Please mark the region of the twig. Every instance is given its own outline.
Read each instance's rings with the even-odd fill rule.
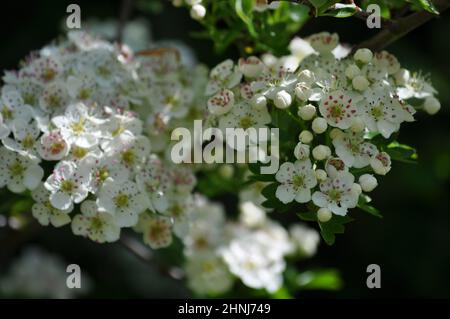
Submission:
[[[133,0],[122,0],[118,25],[117,34],[117,40],[119,44],[121,44],[123,40],[123,35],[124,29],[131,13],[133,2]]]
[[[166,277],[177,280],[183,279],[185,275],[182,269],[175,267],[171,267],[169,268],[164,265],[157,263],[154,259],[153,253],[146,247],[142,243],[135,239],[130,236],[122,235],[120,239],[120,244],[134,255],[139,259],[145,263],[157,269],[159,273]]]
[[[389,27],[384,29],[371,38],[358,45],[354,50],[358,48],[368,48],[375,51],[381,50],[420,26],[432,19],[439,16],[425,11],[420,11],[398,19],[393,20],[394,23]],[[450,0],[434,0],[434,4],[439,12],[443,12],[450,7]]]

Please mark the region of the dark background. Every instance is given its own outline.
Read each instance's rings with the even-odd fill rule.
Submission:
[[[338,292],[303,292],[297,297],[369,298],[392,297],[450,298],[450,201],[449,197],[450,165],[450,128],[449,124],[450,88],[450,11],[417,29],[388,48],[393,53],[397,55],[403,66],[411,70],[423,70],[430,73],[433,83],[439,92],[439,98],[442,104],[441,112],[433,117],[418,113],[417,122],[403,124],[399,141],[415,146],[419,153],[419,165],[394,163],[391,173],[379,180],[379,186],[372,194],[375,206],[380,209],[385,218],[380,220],[355,209],[352,214],[357,220],[348,225],[346,233],[338,237],[335,246],[329,247],[323,242],[316,257],[301,266],[334,267],[340,271],[344,281],[344,287]],[[156,270],[145,265],[116,244],[102,247],[71,235],[69,227],[59,230],[48,228],[20,241],[41,243],[47,250],[63,255],[66,261],[79,263],[95,278],[96,286],[90,297],[186,297],[188,292],[177,282],[159,277]],[[61,24],[67,5],[73,1],[14,1],[2,2],[0,10],[0,71],[16,68],[19,61],[32,50],[38,49],[61,34]],[[156,15],[137,10],[133,10],[132,17],[144,16],[151,23],[153,38],[157,40],[170,38],[182,40],[194,49],[200,61],[211,66],[227,57],[237,57],[236,51],[231,50],[224,56],[215,55],[209,40],[196,40],[189,37],[189,31],[200,30],[200,26],[190,18],[187,11],[166,5],[164,11]],[[342,42],[357,43],[369,37],[373,32],[367,29],[363,21],[352,19],[317,18],[308,22],[298,35],[303,36],[320,31],[338,32]],[[121,4],[117,1],[76,1],[81,7],[82,21],[91,17],[106,18],[118,18]],[[380,264],[382,272],[382,289],[369,290],[366,286],[366,266],[372,263]],[[17,254],[23,246],[19,245],[11,254]]]

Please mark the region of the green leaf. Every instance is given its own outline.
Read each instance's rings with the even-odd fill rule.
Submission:
[[[341,289],[342,285],[342,280],[340,276],[338,271],[334,269],[319,269],[317,270],[312,270],[308,271],[298,274],[295,281],[298,286],[302,289],[315,290],[337,290]]]
[[[271,183],[262,189],[261,193],[265,198],[270,199],[274,199],[275,197],[275,195],[278,185],[277,183]]]
[[[407,163],[413,164],[417,163],[418,155],[416,150],[412,147],[405,144],[401,144],[396,141],[392,141],[387,147],[386,152],[390,155],[391,159],[402,162]]]
[[[317,221],[317,213],[313,211],[309,211],[311,212],[303,213],[298,213],[298,215],[302,220],[307,221]]]
[[[345,224],[352,221],[353,220],[351,217],[347,216],[343,216],[333,215],[333,217],[327,222],[323,223],[319,222],[322,237],[327,244],[329,245],[333,245],[335,241],[335,235],[344,233],[345,229]]]
[[[367,203],[370,203],[371,202],[371,198],[367,195],[365,194],[361,194],[358,201],[357,207],[366,212],[370,214],[379,218],[383,218],[383,217],[379,210],[372,206]]]
[[[439,15],[439,12],[430,0],[413,0],[412,2],[418,5],[427,11],[431,13]]]
[[[332,16],[338,18],[346,18],[352,16],[358,11],[356,5],[352,4],[336,4],[335,7],[320,14],[322,16]]]
[[[257,35],[256,31],[255,31],[252,19],[252,14],[254,5],[254,1],[252,0],[235,0],[235,10],[240,19],[245,23],[250,34],[254,37],[258,36]]]

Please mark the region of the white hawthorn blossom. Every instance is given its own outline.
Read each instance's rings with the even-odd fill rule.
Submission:
[[[284,203],[288,203],[294,200],[300,203],[305,203],[311,201],[311,189],[315,187],[317,183],[316,177],[309,159],[301,161],[297,161],[294,163],[287,162],[282,164],[276,174],[276,179],[280,184],[276,191],[276,197]]]
[[[87,237],[93,241],[100,243],[111,242],[117,241],[119,239],[121,230],[114,220],[114,216],[107,212],[99,212],[95,201],[87,200],[81,204],[81,214],[77,214],[74,218],[71,225],[73,233],[80,236]]]
[[[32,207],[32,214],[38,221],[41,225],[46,226],[50,224],[55,227],[60,227],[72,222],[69,214],[73,208],[73,204],[68,208],[64,210],[60,210],[52,206],[49,199],[50,193],[44,186],[42,183],[39,187],[32,191],[31,196],[35,202]]]

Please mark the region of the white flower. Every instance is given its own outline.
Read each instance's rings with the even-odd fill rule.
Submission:
[[[149,209],[155,212],[164,212],[168,207],[168,201],[165,194],[171,186],[170,176],[166,170],[162,161],[155,155],[151,155],[136,177],[136,181],[141,191],[147,195],[149,201],[148,206]]]
[[[315,205],[322,208],[329,208],[334,214],[343,216],[347,214],[347,209],[356,207],[359,195],[359,194],[352,190],[354,182],[354,176],[348,172],[338,172],[335,177],[330,177],[326,180],[320,183],[320,191],[316,191],[312,196],[312,199]]]
[[[228,291],[232,288],[233,279],[226,265],[220,256],[218,256],[213,252],[197,254],[188,257],[185,266],[188,283],[189,288],[201,295],[214,295],[226,293]]]
[[[120,184],[128,179],[130,175],[129,171],[123,168],[123,166],[119,164],[119,160],[113,156],[107,156],[103,154],[98,155],[94,155],[83,158],[83,163],[87,163],[92,167],[91,171],[91,175],[90,182],[87,187],[91,193],[96,194],[106,180],[108,178],[112,178],[115,182]]]
[[[46,86],[42,94],[39,99],[39,104],[42,110],[47,113],[54,114],[62,114],[69,101],[69,97],[66,86],[62,83],[58,82],[53,82]]]
[[[32,190],[37,188],[44,175],[44,171],[40,166],[30,159],[22,156],[3,147],[0,147],[0,187],[6,186],[11,192],[20,193],[27,189]]]
[[[114,216],[106,212],[99,212],[95,201],[87,200],[81,204],[81,212],[83,213],[75,216],[72,222],[71,227],[74,234],[86,237],[98,243],[113,242],[117,241],[120,237],[120,227],[115,223]]]
[[[135,136],[127,131],[120,135],[115,139],[109,142],[102,144],[102,148],[104,149],[107,156],[114,157],[118,160],[118,165],[120,164],[123,168],[131,173],[138,170],[144,163],[150,152],[150,143],[147,137],[143,136]]]
[[[89,148],[97,144],[99,135],[98,126],[89,114],[88,109],[82,102],[77,104],[73,104],[68,107],[63,115],[56,116],[52,120],[53,124],[59,129],[64,139],[70,144],[85,148]]]
[[[251,107],[250,103],[243,101],[235,105],[230,112],[220,118],[219,123],[219,127],[223,132],[225,134],[231,134],[225,129],[230,128],[241,128],[248,133],[246,130],[250,128],[255,129],[257,133],[259,128],[263,128],[271,122],[271,116],[266,109],[257,110]],[[226,139],[230,147],[236,148],[234,139]],[[257,136],[253,137],[251,134],[250,138],[254,138]]]
[[[38,157],[37,148],[38,143],[37,142],[38,136],[40,135],[40,131],[37,124],[34,120],[30,121],[24,118],[18,118],[12,124],[13,139],[8,137],[2,140],[5,147],[13,151],[18,153],[23,156],[27,157],[34,161],[39,162],[40,158]]]
[[[69,223],[70,223],[71,219],[69,215],[70,211],[73,209],[73,205],[66,210],[61,210],[54,208],[51,204],[49,198],[51,193],[41,183],[39,187],[32,191],[31,196],[35,202],[32,207],[32,214],[38,221],[41,225],[46,226],[50,224],[56,227],[60,227]]]
[[[245,201],[240,204],[239,207],[241,213],[239,217],[241,222],[247,227],[259,227],[265,224],[267,220],[265,211],[260,207],[249,201]]]
[[[392,75],[396,73],[400,70],[400,64],[395,56],[391,54],[386,51],[382,51],[374,54],[373,61],[374,65],[375,65],[379,68],[386,70],[388,74]]]
[[[364,140],[363,133],[357,133],[349,131],[343,134],[339,134],[333,141],[333,146],[334,144],[336,154],[342,159],[346,166],[350,167],[361,168],[366,166],[370,164],[371,159],[377,152],[376,146]]]
[[[338,90],[325,95],[321,101],[319,108],[321,114],[327,121],[329,125],[342,129],[346,129],[350,127],[352,120],[358,113],[355,103],[356,102],[354,97],[351,97],[342,91]]]
[[[167,247],[171,245],[172,241],[172,230],[173,224],[170,218],[165,216],[161,216],[154,214],[150,214],[144,213],[140,216],[138,229],[143,233],[143,241],[153,249],[158,249]]]
[[[59,130],[54,130],[48,132],[41,136],[40,140],[40,144],[38,146],[38,152],[42,159],[49,161],[60,160],[67,156],[70,150],[70,146],[61,134]]]
[[[359,183],[361,187],[364,192],[370,192],[375,189],[378,184],[377,180],[373,175],[369,174],[362,174],[359,179]]]
[[[239,70],[234,64],[232,60],[228,59],[219,64],[211,70],[210,75],[210,80],[207,85],[206,90],[207,97],[216,93],[222,89],[231,89],[239,84],[242,78],[242,74]]]
[[[294,200],[300,203],[305,203],[311,200],[311,188],[315,187],[317,183],[316,177],[312,168],[311,163],[309,160],[297,161],[294,163],[287,162],[282,164],[275,177],[277,181],[281,183],[276,190],[276,197],[284,203],[288,203]]]
[[[316,230],[313,229],[300,224],[296,224],[290,227],[289,231],[292,241],[301,255],[307,257],[313,256],[316,252],[320,241],[320,237]]]
[[[228,89],[224,89],[219,92],[215,95],[209,99],[207,103],[209,112],[212,114],[218,115],[222,115],[230,111],[234,104],[234,93]]]
[[[17,119],[25,118],[28,119],[33,114],[32,110],[29,105],[24,105],[23,99],[17,91],[11,90],[13,91],[2,91],[2,94],[0,104],[0,113],[2,117],[1,123],[6,126],[10,128],[10,125]],[[3,129],[6,131],[6,128]]]
[[[85,166],[77,166],[75,163],[67,161],[63,161],[58,163],[53,172],[47,179],[44,185],[51,193],[50,197],[50,201],[53,206],[54,207],[61,210],[67,210],[75,203],[80,203],[87,197],[88,193],[87,185],[88,185],[90,178],[90,168]]]
[[[291,41],[289,45],[289,49],[293,56],[294,55],[298,60],[299,58],[299,62],[305,58],[307,56],[315,52],[314,51],[314,50],[308,42],[298,37],[294,37]]]
[[[372,159],[371,158],[370,164],[375,173],[381,175],[385,175],[390,171],[391,167],[391,161],[390,157],[387,153],[383,152],[376,154]]]
[[[135,183],[131,181],[126,181],[120,184],[115,182],[112,178],[108,178],[104,183],[98,194],[97,202],[98,210],[101,212],[106,212],[112,214],[114,217],[116,224],[121,227],[129,227],[137,224],[139,215],[146,209],[145,199]]]
[[[382,87],[372,90],[366,91],[364,100],[360,102],[363,109],[362,116],[367,128],[371,131],[376,132],[380,132],[385,138],[389,138],[391,134],[399,129],[400,123],[406,120],[410,120],[409,117],[413,117],[403,107],[400,101],[396,97],[392,97],[386,87]]]

